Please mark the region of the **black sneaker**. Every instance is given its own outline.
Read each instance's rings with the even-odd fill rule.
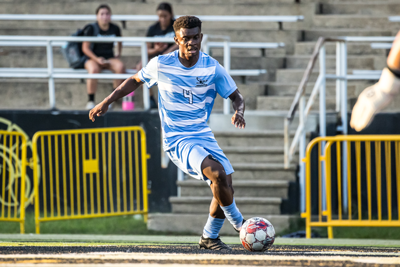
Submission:
[[[239,233],[241,231],[239,230],[234,226],[233,225],[234,230]],[[243,219],[242,224],[243,225],[246,221],[247,220]]]
[[[215,238],[217,239],[206,238],[202,235],[199,242],[199,247],[202,249],[206,249],[222,251],[230,251],[233,249],[221,241],[219,237]]]

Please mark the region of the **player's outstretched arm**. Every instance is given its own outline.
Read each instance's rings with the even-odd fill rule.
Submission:
[[[367,88],[360,94],[356,103],[353,109],[350,124],[351,127],[358,131],[363,130],[373,119],[374,115],[386,107],[391,101],[394,95],[398,94],[400,91],[400,31],[396,37],[389,55],[387,61],[388,68],[384,68],[379,82]]]
[[[245,103],[243,97],[240,93],[238,89],[237,89],[228,97],[231,99],[235,113],[232,117],[231,119],[231,123],[236,127],[240,129],[244,129],[246,125],[244,117],[245,105]]]
[[[108,110],[108,106],[115,101],[125,96],[133,91],[134,91],[143,84],[138,75],[139,74],[136,74],[131,77],[127,79],[120,85],[108,96],[101,102],[92,109],[89,113],[89,119],[93,122],[95,121],[95,117],[98,116],[104,115]]]

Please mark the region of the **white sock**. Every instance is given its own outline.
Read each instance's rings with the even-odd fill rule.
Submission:
[[[240,229],[241,225],[242,227],[243,218],[242,214],[241,214],[236,205],[235,200],[234,198],[233,201],[231,205],[227,206],[220,206],[222,210],[223,210],[226,217],[229,221],[236,229]]]
[[[216,239],[219,235],[219,233],[223,225],[225,219],[214,218],[209,215],[208,219],[203,231],[203,237],[207,238]]]

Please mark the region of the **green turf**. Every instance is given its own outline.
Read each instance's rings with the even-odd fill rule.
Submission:
[[[198,236],[145,236],[141,235],[131,236],[117,236],[95,235],[34,235],[0,234],[0,247],[3,246],[127,246],[148,245],[155,246],[160,245],[164,246],[169,245],[183,244],[188,245],[197,245],[198,240]],[[348,239],[334,239],[316,238],[312,239],[290,238],[276,238],[275,245],[296,245],[319,246],[335,246],[380,247],[400,248],[400,241],[394,240]],[[228,244],[240,244],[239,237],[222,237],[223,241]]]
[[[40,232],[44,234],[99,234],[122,235],[144,235],[165,234],[169,233],[160,233],[155,231],[147,230],[147,226],[142,216],[123,216],[118,216],[114,217],[109,217],[88,219],[68,220],[49,222],[44,222],[40,224]],[[19,223],[0,221],[0,233],[20,233]],[[35,233],[34,212],[26,212],[25,233]]]
[[[400,240],[400,227],[334,227],[333,230],[334,234],[334,238],[349,239],[379,239],[396,240]],[[284,231],[278,234],[278,236],[282,236],[286,234],[291,233],[298,231],[305,230],[305,220],[300,218],[292,219],[290,223],[290,227]],[[316,227],[312,228],[312,232],[317,234],[323,238],[327,238],[327,227]]]
[[[118,216],[114,217],[109,217],[89,219],[73,220],[46,222],[41,223],[41,234],[78,234],[101,235],[183,235],[186,233],[177,234],[173,234],[148,230],[146,224],[143,219],[136,216]],[[400,240],[400,227],[334,227],[334,238],[367,239],[375,239]],[[11,222],[6,222],[0,221],[0,232],[5,234],[20,233],[19,227],[19,223]],[[281,236],[287,233],[304,230],[305,226],[303,219],[296,219],[291,222],[289,229],[281,233],[277,233],[277,236]],[[34,224],[34,212],[28,211],[26,215],[25,233],[35,233]],[[326,228],[313,228],[313,232],[317,233],[322,237],[327,237],[327,233]]]

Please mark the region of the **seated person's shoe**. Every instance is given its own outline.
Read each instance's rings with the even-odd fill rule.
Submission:
[[[86,106],[86,110],[90,110],[94,108],[96,106],[94,102],[92,101],[88,101],[90,102],[87,102]]]

